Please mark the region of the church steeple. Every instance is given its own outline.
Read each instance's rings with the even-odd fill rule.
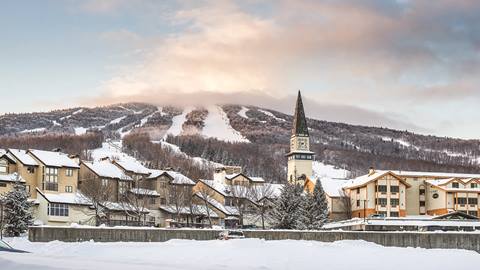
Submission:
[[[303,184],[306,179],[312,177],[312,164],[314,157],[314,152],[310,152],[310,144],[308,128],[300,90],[298,93],[293,121],[292,134],[290,140],[290,151],[287,155],[288,159],[288,180],[290,183]]]
[[[309,136],[307,123],[304,110],[301,94],[300,90],[299,89],[298,93],[295,110],[293,121],[293,124],[292,135],[303,136]]]

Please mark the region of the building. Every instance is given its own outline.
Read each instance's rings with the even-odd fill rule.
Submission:
[[[431,216],[442,215],[457,211],[473,216],[479,216],[480,175],[476,174],[429,172],[399,171],[376,170],[371,168],[368,174],[352,179],[343,187],[351,200],[353,217],[367,217],[373,214],[378,214],[388,217],[427,215]]]
[[[298,93],[294,115],[292,133],[290,140],[290,151],[287,155],[288,161],[288,166],[287,173],[289,182],[292,183],[304,184],[307,178],[312,178],[313,173],[312,164],[314,157],[314,152],[310,151],[310,143],[308,127],[300,91]]]

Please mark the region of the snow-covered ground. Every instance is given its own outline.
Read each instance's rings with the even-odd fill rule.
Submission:
[[[169,134],[174,135],[172,136],[177,136],[181,134],[183,130],[183,124],[186,120],[186,116],[195,108],[188,107],[190,108],[186,108],[182,113],[182,114],[175,116],[172,119],[172,124],[171,126],[166,133],[165,137]]]
[[[285,269],[305,270],[310,269],[324,269],[328,270],[343,269],[354,269],[359,270],[368,269],[409,270],[420,269],[425,270],[458,269],[462,268],[475,269],[480,263],[480,254],[473,251],[457,250],[431,250],[416,248],[401,248],[385,247],[362,241],[342,241],[331,243],[308,241],[285,240],[279,241],[266,241],[258,239],[249,239],[225,241],[216,240],[212,241],[174,240],[161,243],[97,243],[93,242],[71,243],[65,243],[56,241],[48,243],[32,243],[23,238],[7,239],[13,247],[33,252],[28,254],[0,253],[0,269],[16,270],[21,269],[33,269],[37,270],[52,269],[109,269],[122,270],[175,269],[179,270],[188,269],[207,269],[211,270],[222,269],[236,270],[241,269],[274,269],[278,270]]]
[[[350,171],[344,169],[338,168],[332,165],[327,165],[321,162],[315,161],[314,160],[312,169],[313,169],[314,176],[321,178],[324,177],[336,179],[347,179],[350,177],[351,173]]]
[[[208,109],[208,113],[207,117],[204,121],[205,125],[202,131],[202,135],[206,137],[214,137],[221,140],[232,142],[250,142],[231,126],[227,115],[220,106],[211,106],[206,109]]]

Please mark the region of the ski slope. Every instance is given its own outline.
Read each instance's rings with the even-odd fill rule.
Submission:
[[[232,142],[249,142],[249,140],[244,137],[230,125],[230,122],[226,114],[220,106],[211,106],[207,107],[208,113],[207,117],[204,122],[205,125],[203,129],[201,134],[205,137],[213,137],[223,141]]]

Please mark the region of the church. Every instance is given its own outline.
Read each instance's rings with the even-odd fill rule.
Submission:
[[[287,155],[288,161],[288,182],[292,184],[299,184],[303,186],[308,185],[312,178],[313,174],[313,166],[314,152],[310,151],[310,145],[309,132],[301,95],[300,90],[298,93],[293,121],[292,134],[290,140],[290,151]]]

